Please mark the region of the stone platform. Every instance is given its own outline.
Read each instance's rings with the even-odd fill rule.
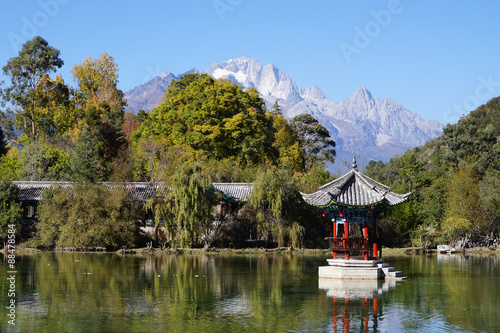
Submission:
[[[319,278],[344,279],[388,279],[401,280],[405,279],[401,271],[397,271],[382,260],[381,259],[375,260],[371,260],[353,259],[355,258],[347,260],[345,259],[327,259],[329,266],[320,266],[318,269],[318,274]]]

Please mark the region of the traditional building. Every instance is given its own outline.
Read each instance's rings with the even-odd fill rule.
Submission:
[[[359,265],[371,267],[381,264],[382,268],[388,268],[380,262],[381,254],[381,247],[377,232],[377,222],[381,216],[386,216],[388,208],[405,202],[412,193],[400,194],[392,192],[390,188],[358,172],[355,158],[353,158],[352,168],[349,172],[335,180],[320,187],[318,192],[310,194],[301,193],[303,200],[309,204],[323,209],[323,215],[330,217],[333,224],[333,236],[327,238],[333,253],[333,259],[329,260],[330,266],[353,266],[362,260],[366,262]],[[373,272],[378,278],[386,273]],[[341,277],[346,275],[342,273],[335,277]]]
[[[24,215],[25,223],[31,224],[35,219],[38,206],[43,197],[43,193],[50,188],[58,187],[62,187],[72,191],[73,183],[67,182],[45,181],[15,181],[11,183],[19,188],[18,198],[21,202],[24,210]],[[163,183],[152,184],[145,182],[137,182],[119,183],[104,182],[95,184],[110,189],[112,192],[124,190],[128,193],[128,200],[139,202],[144,202],[156,198],[165,198],[172,189]],[[220,203],[221,209],[235,210],[239,202],[245,202],[249,199],[254,185],[250,183],[213,183],[211,187],[207,190],[212,193],[219,192],[222,196]],[[154,225],[152,217],[145,217],[145,221],[141,221],[141,225],[150,226]]]

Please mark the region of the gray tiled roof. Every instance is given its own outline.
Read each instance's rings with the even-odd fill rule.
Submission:
[[[45,182],[41,181],[13,181],[12,184],[17,186],[19,189],[18,199],[22,201],[40,201],[42,198],[43,192],[47,189],[53,186],[55,187],[58,186],[66,187],[71,186],[71,183],[65,182],[48,182],[50,181]]]
[[[247,201],[250,197],[253,187],[253,183],[213,183],[212,185],[217,191],[221,192],[226,196],[232,199],[239,201]]]
[[[165,197],[171,189],[168,187],[161,184],[154,186],[149,183],[138,182],[126,183],[99,183],[100,186],[108,187],[112,192],[125,188],[129,194],[131,201],[146,201],[155,197]],[[48,188],[61,186],[70,190],[72,187],[72,183],[66,182],[47,182],[15,181],[11,183],[19,188],[18,199],[22,201],[41,201],[43,193]]]
[[[380,203],[384,203],[392,206],[402,203],[407,200],[411,192],[402,195],[390,191],[390,188],[368,177],[352,168],[349,172],[333,181],[320,187],[319,191],[311,194],[300,193],[304,200],[308,203],[315,206],[324,207],[334,204],[349,206],[367,206]]]
[[[104,186],[109,188],[113,192],[125,188],[129,194],[131,200],[136,201],[146,201],[155,197],[165,198],[171,188],[161,183],[155,186],[148,183],[141,182],[121,183],[108,183],[99,183],[99,186]],[[40,201],[45,190],[51,187],[61,186],[71,190],[73,183],[65,182],[58,182],[40,181],[36,182],[26,181],[15,181],[11,182],[19,188],[19,200],[24,201]],[[212,186],[224,195],[231,199],[239,201],[248,201],[254,184],[248,183],[213,183]]]

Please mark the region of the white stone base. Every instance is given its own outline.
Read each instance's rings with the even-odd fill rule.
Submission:
[[[382,260],[365,260],[351,259],[347,260],[343,259],[327,259],[329,266],[320,266],[318,269],[318,274],[319,278],[342,279],[393,279],[400,280],[405,279],[400,271],[396,271]]]
[[[331,266],[319,266],[318,276],[321,278],[346,279],[379,279],[383,278],[381,270],[377,267],[353,267]]]

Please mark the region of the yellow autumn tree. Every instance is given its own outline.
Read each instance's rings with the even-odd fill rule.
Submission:
[[[48,137],[52,137],[58,134],[63,134],[74,127],[77,123],[78,119],[84,115],[75,106],[71,99],[71,92],[69,88],[65,83],[61,75],[57,75],[55,79],[50,78],[48,75],[44,75],[35,92],[37,99],[43,102],[35,109],[35,120],[39,125],[40,130]]]
[[[102,102],[106,101],[112,108],[116,108],[122,111],[126,105],[123,92],[117,88],[118,80],[118,66],[114,60],[115,59],[104,51],[99,58],[88,57],[84,61],[74,65],[71,71],[73,75],[73,80],[77,83],[78,89],[78,102],[84,109],[90,106],[98,107]]]

